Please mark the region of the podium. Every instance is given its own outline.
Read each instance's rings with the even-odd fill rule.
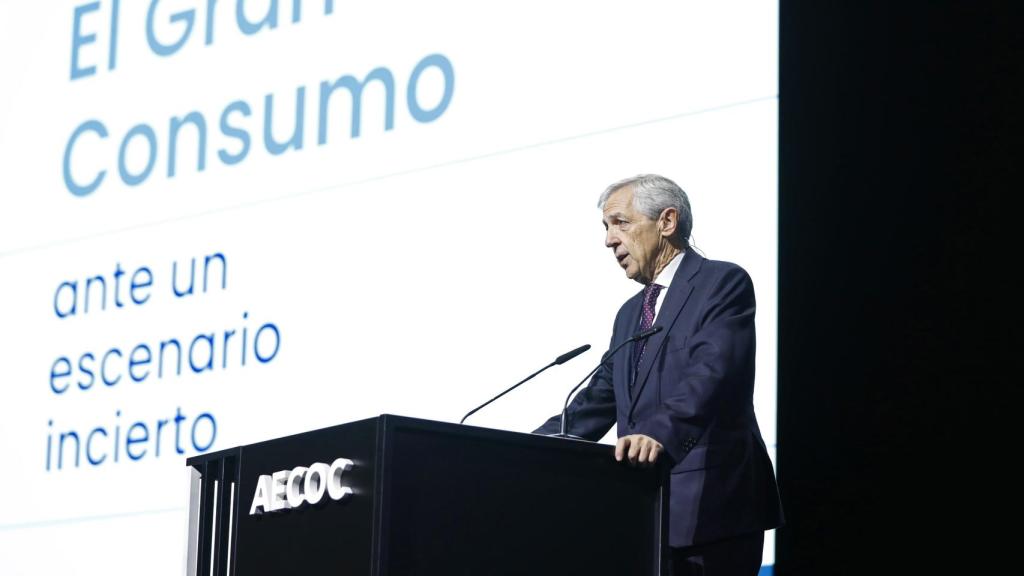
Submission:
[[[587,442],[459,425],[388,415],[187,458],[190,480],[188,574],[202,576],[309,574],[371,576],[538,575],[661,575],[667,554],[668,468],[631,468],[613,460],[613,447]]]

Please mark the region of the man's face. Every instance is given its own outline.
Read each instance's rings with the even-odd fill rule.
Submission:
[[[603,211],[603,222],[606,229],[606,246],[612,249],[620,265],[625,271],[627,277],[644,284],[653,281],[658,257],[666,243],[657,220],[653,220],[635,210],[633,203],[633,191],[630,185],[613,193],[606,202]]]

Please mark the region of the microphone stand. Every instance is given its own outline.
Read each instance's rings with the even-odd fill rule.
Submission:
[[[459,423],[463,424],[467,418],[478,411],[536,376],[542,372],[553,366],[562,364],[589,350],[591,346],[587,344],[562,355],[546,366],[537,371],[500,393],[483,404],[475,408],[462,417]]]
[[[581,440],[586,440],[578,435],[569,434],[567,430],[568,424],[568,414],[567,409],[573,394],[599,370],[623,347],[627,344],[644,340],[663,330],[662,326],[655,326],[647,330],[635,334],[621,343],[615,348],[604,356],[601,362],[576,385],[572,389],[567,396],[561,413],[560,430],[558,434],[551,434],[548,436],[563,438]]]

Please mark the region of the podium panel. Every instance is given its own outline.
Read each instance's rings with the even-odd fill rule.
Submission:
[[[302,573],[386,576],[422,575],[591,575],[660,575],[667,534],[667,469],[635,469],[613,461],[611,446],[387,415],[369,419],[190,458],[193,480],[189,560],[189,574],[218,576]]]

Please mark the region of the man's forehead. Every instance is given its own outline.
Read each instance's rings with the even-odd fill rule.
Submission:
[[[623,216],[632,212],[632,198],[633,194],[630,187],[624,187],[612,193],[606,200],[603,210],[605,217],[609,217],[614,215]]]

